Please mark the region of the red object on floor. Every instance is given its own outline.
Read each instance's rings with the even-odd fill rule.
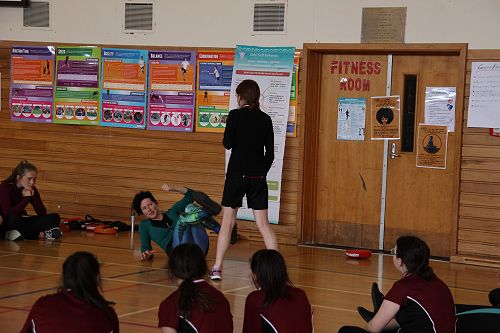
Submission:
[[[345,250],[345,254],[347,257],[359,259],[365,259],[371,257],[372,253],[370,250],[360,249],[347,249],[349,250]]]
[[[106,226],[104,225],[101,225],[97,226],[93,229],[94,233],[99,234],[104,234],[113,235],[117,233],[117,231],[115,228]]]

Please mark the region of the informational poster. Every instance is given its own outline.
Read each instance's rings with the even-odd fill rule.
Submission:
[[[11,119],[15,121],[23,121],[48,123],[52,122],[54,91],[54,67],[55,51],[54,47],[50,46],[41,47],[37,46],[16,46],[11,49],[11,70],[10,101]]]
[[[500,62],[472,62],[470,84],[470,92],[468,110],[467,127],[493,128],[500,128],[500,96]]]
[[[338,98],[338,110],[337,133],[337,140],[352,140],[363,141],[365,136],[366,98]]]
[[[147,129],[158,130],[181,131],[193,131],[193,126],[195,102],[195,95],[196,51],[149,51],[149,95],[148,118]]]
[[[145,123],[147,87],[147,72],[148,50],[119,49],[105,48],[102,51],[101,90],[101,112],[100,125],[105,126],[135,128],[145,128]]]
[[[198,82],[197,87],[196,112],[196,131],[203,132],[223,132],[226,124],[227,116],[229,112],[230,93],[234,60],[234,51],[222,50],[200,50],[197,55],[197,67],[198,73],[197,78]]]
[[[425,123],[429,125],[444,125],[448,127],[448,132],[454,132],[455,128],[455,115],[456,87],[426,87],[425,106]]]
[[[288,119],[287,126],[287,134],[286,132],[287,137],[297,137],[297,129],[298,107],[298,76],[299,68],[300,52],[296,51],[294,57],[294,67],[292,75],[292,79],[290,95],[290,102]]]
[[[371,98],[371,140],[392,139],[400,139],[400,96],[380,96]]]
[[[448,126],[442,126],[419,124],[418,131],[416,162],[416,167],[427,168],[446,169],[447,146],[448,134]]]
[[[267,180],[269,192],[269,221],[274,224],[279,223],[279,217],[283,160],[284,155],[286,134],[290,101],[290,93],[295,51],[295,47],[266,47],[237,45],[236,49],[230,97],[230,110],[238,107],[235,89],[242,80],[249,79],[256,81],[260,88],[260,108],[271,117],[274,130],[275,158],[271,169],[267,175]],[[253,220],[252,210],[248,209],[244,200],[243,206],[238,212],[238,219]],[[229,159],[230,152],[226,153],[226,163]]]
[[[489,130],[489,134],[492,136],[500,137],[500,128],[490,128]]]
[[[55,123],[59,123],[85,125],[99,125],[99,68],[101,57],[101,50],[99,47],[87,46],[71,46],[69,47],[58,47],[56,54],[56,71],[55,105],[56,111],[53,119]]]

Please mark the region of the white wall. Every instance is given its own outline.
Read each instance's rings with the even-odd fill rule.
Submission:
[[[251,0],[155,0],[155,32],[150,34],[125,34],[122,30],[124,6],[124,0],[49,0],[52,5],[52,21],[50,30],[38,30],[22,28],[22,8],[0,8],[0,40],[71,42],[86,44],[109,44],[152,45],[206,47],[233,47],[237,44],[291,46],[302,47],[303,42],[335,42],[356,43],[360,41],[362,7],[407,7],[406,43],[427,42],[467,42],[470,49],[500,49],[500,38],[496,35],[500,28],[500,0],[344,0],[288,0],[287,33],[283,35],[251,35]]]

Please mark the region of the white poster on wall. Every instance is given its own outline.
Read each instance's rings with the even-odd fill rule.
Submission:
[[[240,82],[246,79],[257,81],[261,92],[260,105],[261,110],[267,113],[272,118],[274,133],[275,157],[271,168],[267,175],[267,180],[269,197],[268,210],[270,223],[277,224],[279,220],[282,172],[289,107],[291,84],[294,61],[295,47],[266,47],[237,45],[235,53],[230,99],[230,110],[238,107],[236,96],[236,88]],[[246,198],[244,198],[242,207],[238,211],[238,219],[254,220],[252,210],[247,207]],[[229,159],[230,151],[226,152],[226,166]]]
[[[468,110],[468,118],[467,127],[496,128],[500,128],[500,62],[473,62],[471,70],[470,88],[470,92]]]
[[[352,140],[363,141],[365,137],[365,127],[366,105],[366,98],[338,98],[338,108],[337,131],[337,140]]]
[[[447,126],[449,132],[454,132],[455,128],[455,113],[456,91],[456,87],[426,87],[425,104],[425,124],[432,125]]]

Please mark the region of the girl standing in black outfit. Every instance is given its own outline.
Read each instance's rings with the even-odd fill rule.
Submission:
[[[269,224],[268,215],[268,190],[266,176],[272,165],[274,158],[274,136],[272,120],[266,113],[260,110],[259,106],[260,90],[258,84],[252,80],[243,80],[236,89],[239,108],[230,111],[227,120],[223,141],[224,148],[232,150],[227,170],[222,201],[223,211],[223,217],[217,245],[216,260],[210,274],[211,280],[218,280],[223,279],[221,275],[223,259],[229,245],[231,231],[235,224],[238,208],[242,206],[242,199],[246,194],[248,207],[252,209],[257,226],[263,238],[267,249],[277,249],[277,243],[276,236]]]

